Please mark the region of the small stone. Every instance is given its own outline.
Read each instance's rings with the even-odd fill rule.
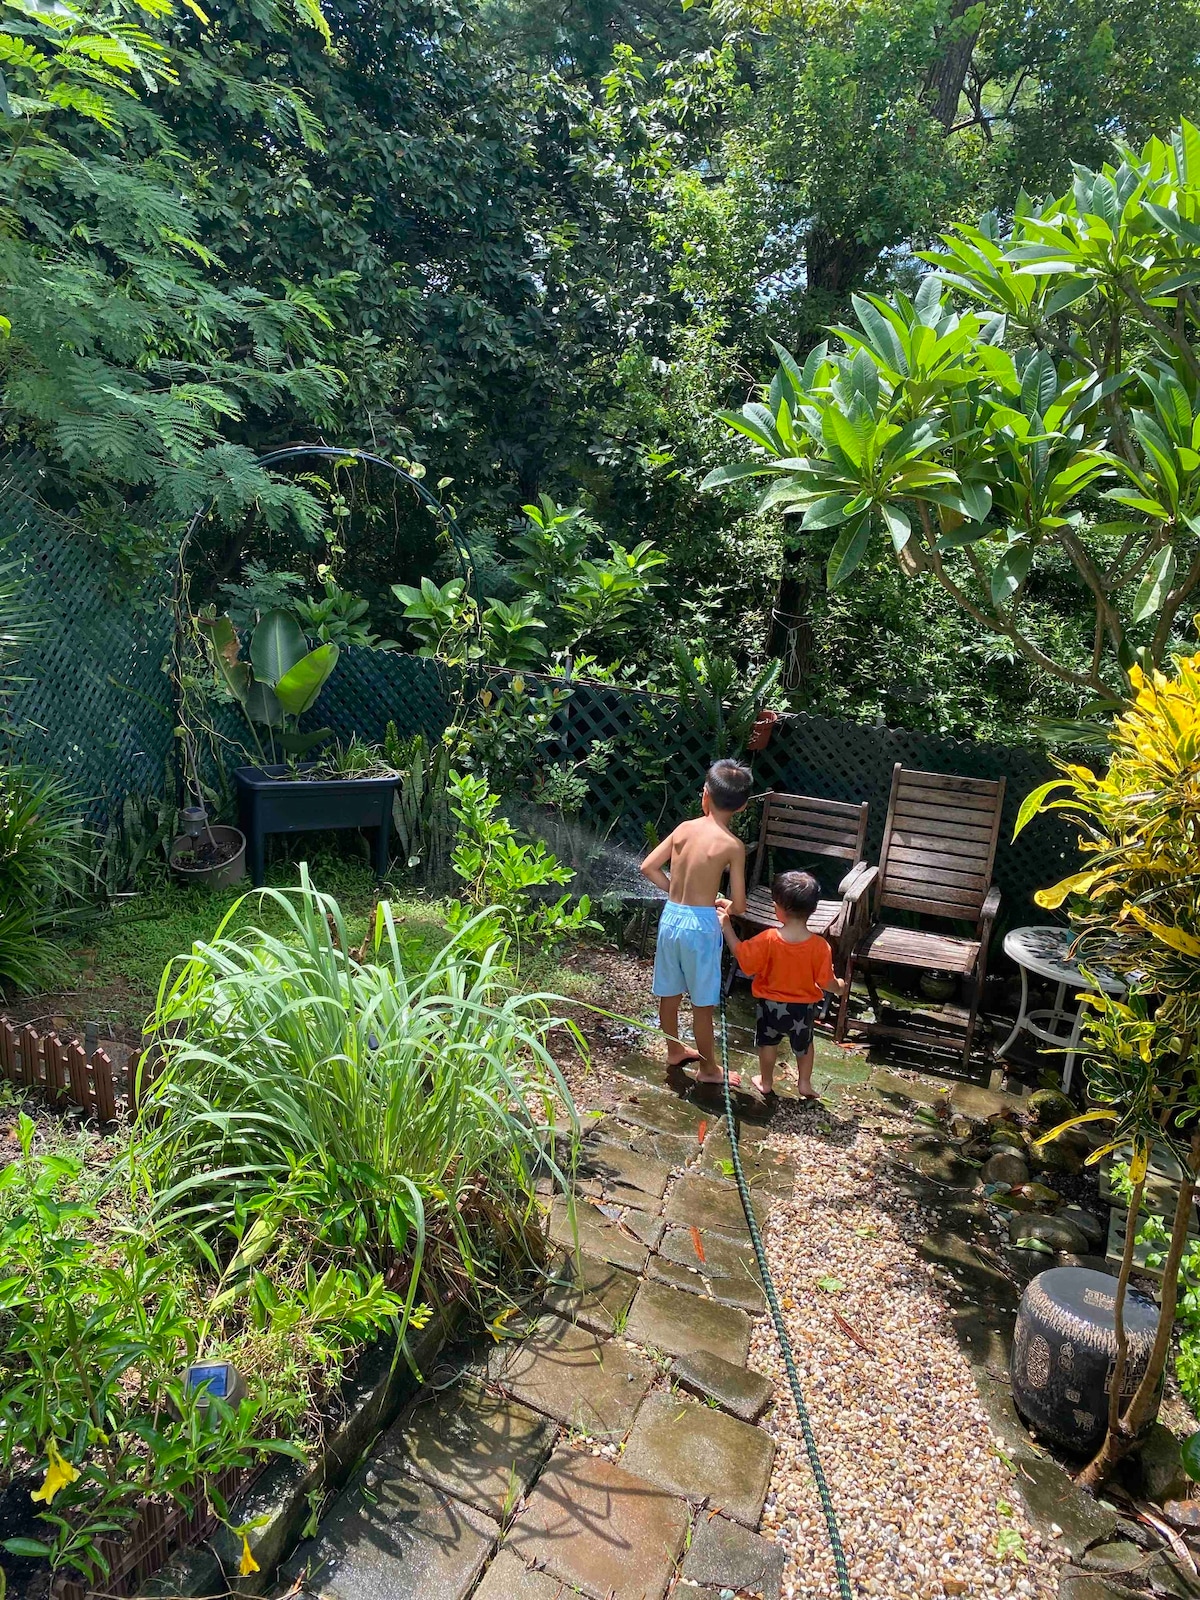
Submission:
[[[723,1410],[746,1422],[755,1422],[770,1403],[774,1392],[772,1383],[765,1376],[705,1351],[682,1354],[673,1362],[670,1375],[674,1382],[702,1396],[716,1401]]]
[[[1025,1103],[1029,1113],[1040,1127],[1053,1128],[1078,1114],[1076,1108],[1069,1098],[1058,1090],[1048,1089],[1040,1089],[1033,1092]]]
[[[1106,1572],[1129,1572],[1140,1566],[1146,1558],[1142,1550],[1130,1541],[1123,1539],[1117,1539],[1094,1546],[1085,1553],[1082,1559],[1085,1567],[1092,1570]]]
[[[1153,1559],[1144,1576],[1154,1595],[1169,1597],[1169,1600],[1193,1600],[1200,1595],[1200,1582],[1189,1574],[1182,1571],[1171,1557],[1163,1553]]]
[[[1010,1241],[1015,1244],[1022,1239],[1036,1239],[1048,1245],[1056,1252],[1064,1251],[1082,1254],[1087,1252],[1088,1242],[1081,1230],[1072,1223],[1058,1217],[1048,1217],[1035,1213],[1016,1215],[1010,1221],[1009,1229]]]
[[[1164,1516],[1176,1527],[1188,1529],[1200,1529],[1200,1499],[1168,1499],[1163,1505]]]
[[[1091,1248],[1096,1250],[1103,1244],[1107,1231],[1095,1215],[1082,1207],[1074,1205],[1063,1206],[1057,1213],[1058,1216],[1073,1223],[1085,1235]]]
[[[1178,1501],[1188,1492],[1189,1480],[1183,1467],[1179,1443],[1172,1431],[1160,1423],[1154,1423],[1132,1458],[1139,1490],[1146,1498],[1159,1505],[1168,1500]]]
[[[1006,1183],[1013,1187],[1026,1184],[1029,1179],[1029,1170],[1025,1159],[1013,1150],[1005,1149],[995,1153],[986,1160],[980,1172],[980,1178],[984,1184]]]
[[[1042,1184],[1034,1182],[1027,1182],[1021,1186],[1021,1194],[1032,1201],[1037,1205],[1049,1208],[1055,1207],[1061,1198],[1058,1192]]]

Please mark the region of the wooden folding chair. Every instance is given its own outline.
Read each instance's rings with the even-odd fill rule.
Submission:
[[[907,769],[895,764],[879,865],[855,876],[847,891],[848,980],[861,970],[867,983],[875,1021],[850,1020],[847,993],[840,1004],[836,1037],[843,1041],[848,1028],[874,1038],[894,1038],[928,1044],[963,1027],[962,1064],[967,1067],[977,1023],[991,932],[1001,897],[992,880],[1006,781],[977,780]],[[951,972],[965,979],[968,992],[966,1011],[946,1009],[940,1017],[901,1013],[902,1021],[883,1024],[873,971],[883,965]],[[974,925],[972,937],[903,926],[881,919],[890,910]]]
[[[864,853],[869,811],[868,803],[847,803],[773,791],[764,797],[758,845],[748,874],[746,922],[756,929],[778,926],[770,893],[772,875],[783,866],[775,859],[780,851],[799,858],[823,857],[852,862],[851,870],[841,880],[838,899],[822,899],[807,923],[811,930],[831,940],[836,968],[843,972],[848,951],[843,948],[847,918],[846,889],[865,868]]]

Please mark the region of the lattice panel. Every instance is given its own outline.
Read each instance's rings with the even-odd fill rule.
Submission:
[[[40,631],[15,670],[23,679],[7,706],[8,717],[21,731],[16,754],[66,773],[75,783],[93,821],[100,821],[130,793],[161,793],[174,734],[170,681],[164,669],[169,651],[171,626],[166,575],[134,581],[109,558],[96,538],[37,499],[41,471],[36,456],[9,457],[0,467],[0,541],[5,559],[15,559],[23,570],[28,609]]]

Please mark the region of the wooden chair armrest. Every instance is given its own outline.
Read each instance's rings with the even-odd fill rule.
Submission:
[[[870,869],[865,861],[857,861],[844,876],[838,886],[838,894],[844,896],[849,892],[856,878],[861,874],[874,869]]]
[[[980,937],[986,940],[998,914],[1001,901],[1001,892],[998,886],[993,883],[988,891],[981,909],[979,924]]]
[[[840,891],[847,902],[856,908],[873,889],[879,877],[879,867],[858,863],[842,881]]]

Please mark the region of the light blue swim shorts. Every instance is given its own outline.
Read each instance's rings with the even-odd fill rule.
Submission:
[[[657,998],[673,997],[688,993],[694,1006],[716,1006],[720,1001],[722,933],[715,906],[684,906],[668,900],[662,912],[658,930],[652,993]]]

